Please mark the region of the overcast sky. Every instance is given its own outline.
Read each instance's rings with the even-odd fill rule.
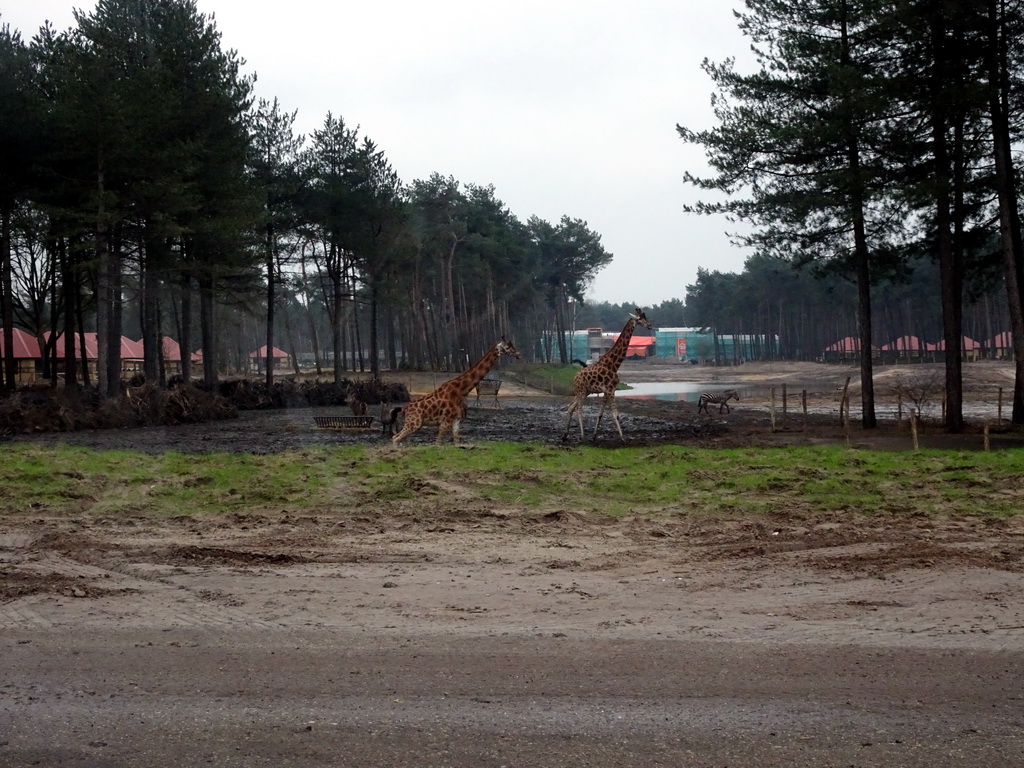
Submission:
[[[682,181],[684,171],[705,172],[703,151],[683,144],[674,127],[712,128],[711,82],[699,66],[704,58],[749,60],[748,43],[738,32],[732,10],[735,0],[523,0],[498,5],[471,0],[328,2],[321,0],[198,0],[199,11],[214,17],[225,48],[234,48],[257,77],[256,96],[278,100],[285,111],[297,110],[296,131],[306,134],[321,126],[329,111],[377,142],[405,183],[437,172],[468,184],[493,185],[497,196],[523,222],[534,214],[556,225],[563,215],[586,221],[615,259],[594,280],[587,299],[649,305],[684,296],[699,267],[740,272],[748,252],[729,244],[725,219],[684,214],[680,208],[698,195]],[[95,0],[4,0],[0,20],[30,39],[47,19],[60,31],[74,25],[72,9],[94,10]]]

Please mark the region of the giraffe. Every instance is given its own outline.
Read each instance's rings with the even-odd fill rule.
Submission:
[[[484,356],[465,372],[443,384],[426,396],[408,403],[404,408],[404,426],[392,439],[394,444],[399,444],[426,423],[435,423],[439,425],[436,444],[440,445],[450,429],[454,443],[458,445],[460,424],[466,413],[465,397],[487,373],[501,355],[509,355],[518,358],[522,357],[512,343],[503,336],[501,340],[491,347]]]
[[[625,441],[619,420],[614,393],[619,382],[618,370],[626,354],[635,326],[639,324],[650,330],[652,326],[641,309],[636,307],[635,314],[631,314],[616,342],[597,361],[577,372],[573,380],[574,399],[568,410],[568,418],[563,440],[567,439],[573,413],[577,413],[582,440],[584,436],[582,405],[588,395],[598,393],[603,395],[594,433],[595,441],[605,407],[610,403],[612,415],[621,439]]]

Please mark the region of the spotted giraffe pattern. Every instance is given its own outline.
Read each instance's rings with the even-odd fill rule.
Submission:
[[[465,398],[493,366],[499,356],[504,355],[520,358],[520,354],[511,342],[503,338],[490,348],[485,355],[470,368],[459,376],[446,382],[424,397],[409,403],[403,408],[404,422],[401,431],[392,438],[394,444],[398,445],[425,424],[438,423],[436,443],[440,445],[450,430],[454,444],[458,444],[460,424],[466,413]]]
[[[636,325],[641,325],[649,330],[653,327],[641,310],[636,307],[635,314],[631,315],[618,338],[609,350],[604,353],[599,360],[576,373],[573,382],[574,398],[568,410],[568,419],[562,441],[567,439],[574,412],[578,417],[581,439],[584,439],[583,410],[582,404],[590,394],[602,394],[602,402],[594,432],[594,439],[596,440],[598,429],[606,406],[610,405],[612,415],[621,439],[625,441],[619,418],[614,393],[619,383],[618,370],[625,356]]]

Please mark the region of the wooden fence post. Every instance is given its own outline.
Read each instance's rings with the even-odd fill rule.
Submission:
[[[787,383],[782,383],[782,414],[784,421],[787,415],[788,409]]]
[[[841,425],[848,423],[849,410],[848,395],[848,389],[851,379],[850,375],[846,379],[842,392],[840,407],[840,421]],[[846,415],[846,420],[844,423],[844,408]]]
[[[801,394],[801,398],[803,418],[801,427],[802,431],[806,430],[808,414],[807,395],[806,389],[804,389]]]
[[[917,424],[917,412],[912,407],[909,411],[909,415],[913,446],[915,451],[919,451],[919,444]]]
[[[998,418],[998,422],[1001,423],[1002,421],[1003,395],[1003,388],[999,386],[998,391],[998,408],[997,412]]]
[[[770,409],[771,429],[772,433],[776,431],[776,388],[772,387],[770,391]]]
[[[988,420],[985,420],[983,428],[983,444],[985,452],[990,450],[990,425]]]

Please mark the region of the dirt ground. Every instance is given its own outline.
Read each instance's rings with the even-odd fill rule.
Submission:
[[[345,505],[301,516],[263,512],[222,518],[77,515],[60,519],[21,510],[0,521],[0,765],[987,765],[1020,765],[1024,745],[1024,521],[776,513],[768,519],[647,520],[607,519],[571,506],[544,515],[460,505],[460,489],[430,487],[416,504]],[[750,364],[732,369],[627,366],[624,381],[683,380],[741,384],[746,395],[728,414],[697,415],[695,403],[620,399],[627,445],[759,446],[830,441],[885,450],[911,448],[909,428],[886,419],[877,431],[839,424],[837,391],[856,370],[822,366]],[[237,420],[197,426],[33,436],[25,439],[152,452],[273,451],[358,442],[396,451],[378,431],[317,430],[311,417],[331,409],[247,412]],[[561,443],[567,401],[508,385],[497,406],[470,402],[464,442],[511,439]],[[966,400],[977,417],[964,435],[949,436],[925,422],[922,445],[980,451],[987,420],[994,450],[1017,450],[1022,436],[996,420],[997,389],[1012,390],[1013,370],[1005,363],[967,365]],[[614,451],[621,443],[608,423],[598,443]],[[811,415],[804,419],[798,394],[807,389]],[[791,399],[784,416],[778,398],[785,382]],[[434,439],[425,429],[403,451]],[[876,383],[892,416],[896,401]],[[879,383],[907,373],[880,370]],[[776,387],[776,420],[771,419],[770,388]]]

